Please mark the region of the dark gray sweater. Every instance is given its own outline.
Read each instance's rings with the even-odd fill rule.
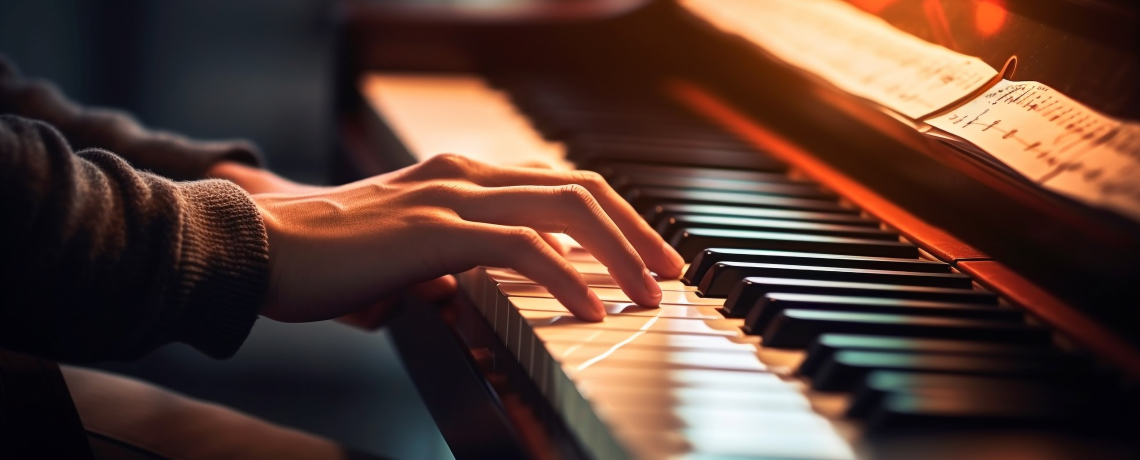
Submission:
[[[148,131],[124,113],[78,107],[47,82],[26,80],[0,55],[0,189],[0,348],[70,362],[135,359],[166,343],[181,340],[217,359],[233,355],[248,334],[266,293],[268,265],[267,238],[257,209],[244,191],[226,180],[173,181],[201,179],[212,165],[225,159],[259,165],[259,155],[251,145],[242,142],[202,143],[165,133]]]

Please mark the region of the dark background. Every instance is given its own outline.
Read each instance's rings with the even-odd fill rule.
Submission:
[[[330,149],[330,78],[333,57],[331,1],[319,0],[0,0],[0,50],[18,63],[26,75],[47,78],[57,83],[70,97],[84,104],[119,107],[134,112],[145,125],[203,138],[248,138],[262,147],[273,170],[296,180],[323,183]],[[363,451],[405,459],[446,459],[452,457],[394,352],[386,333],[365,333],[336,323],[283,324],[262,319],[235,358],[218,362],[182,345],[170,345],[136,363],[109,363],[98,366],[142,378],[189,395],[222,403],[281,424],[321,434]]]

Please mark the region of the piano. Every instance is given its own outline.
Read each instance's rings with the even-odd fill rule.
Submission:
[[[448,151],[502,164],[533,164],[596,171],[684,256],[688,265],[681,280],[659,280],[665,295],[660,310],[632,305],[599,263],[571,240],[568,258],[606,303],[609,316],[601,323],[578,322],[540,286],[508,269],[481,267],[459,275],[462,295],[443,306],[408,299],[389,327],[402,358],[456,459],[694,459],[1137,458],[1140,403],[1140,224],[1120,214],[1053,193],[954,145],[922,134],[915,123],[794,68],[710,23],[689,1],[567,0],[416,5],[349,1],[338,3],[335,181],[350,181],[409,165]],[[1140,120],[1140,9],[1125,0],[851,0],[853,4],[907,34],[981,60],[1011,79],[1040,81],[1102,113],[1125,120]]]

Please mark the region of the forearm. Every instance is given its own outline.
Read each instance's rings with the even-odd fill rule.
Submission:
[[[11,63],[0,57],[0,112],[45,121],[58,129],[75,149],[100,148],[109,150],[124,158],[136,168],[153,172],[162,176],[178,180],[192,180],[204,178],[210,168],[223,161],[255,166],[262,164],[259,151],[251,143],[243,141],[201,142],[167,132],[149,130],[125,112],[107,109],[83,107],[70,100],[49,82],[22,77]]]
[[[243,192],[224,180],[178,183],[137,171],[112,154],[100,150],[73,154],[65,141],[47,125],[7,116],[0,118],[0,214],[6,217],[0,225],[0,296],[0,346],[60,360],[83,361],[136,358],[167,342],[184,341],[216,357],[230,356],[245,338],[263,301],[268,274],[268,248],[258,210]]]

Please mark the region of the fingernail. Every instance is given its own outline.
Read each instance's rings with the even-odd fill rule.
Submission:
[[[594,308],[596,314],[594,320],[599,321],[603,320],[606,315],[605,308],[603,303],[600,299],[593,291],[588,289],[587,291],[587,295],[593,304]]]
[[[675,269],[679,270],[683,267],[684,263],[683,259],[680,255],[668,242],[664,242],[662,246],[663,246],[663,250],[669,259],[671,263]]]
[[[648,269],[643,269],[643,279],[646,286],[646,289],[649,294],[654,300],[654,306],[658,304],[662,297],[662,292],[660,287]]]

